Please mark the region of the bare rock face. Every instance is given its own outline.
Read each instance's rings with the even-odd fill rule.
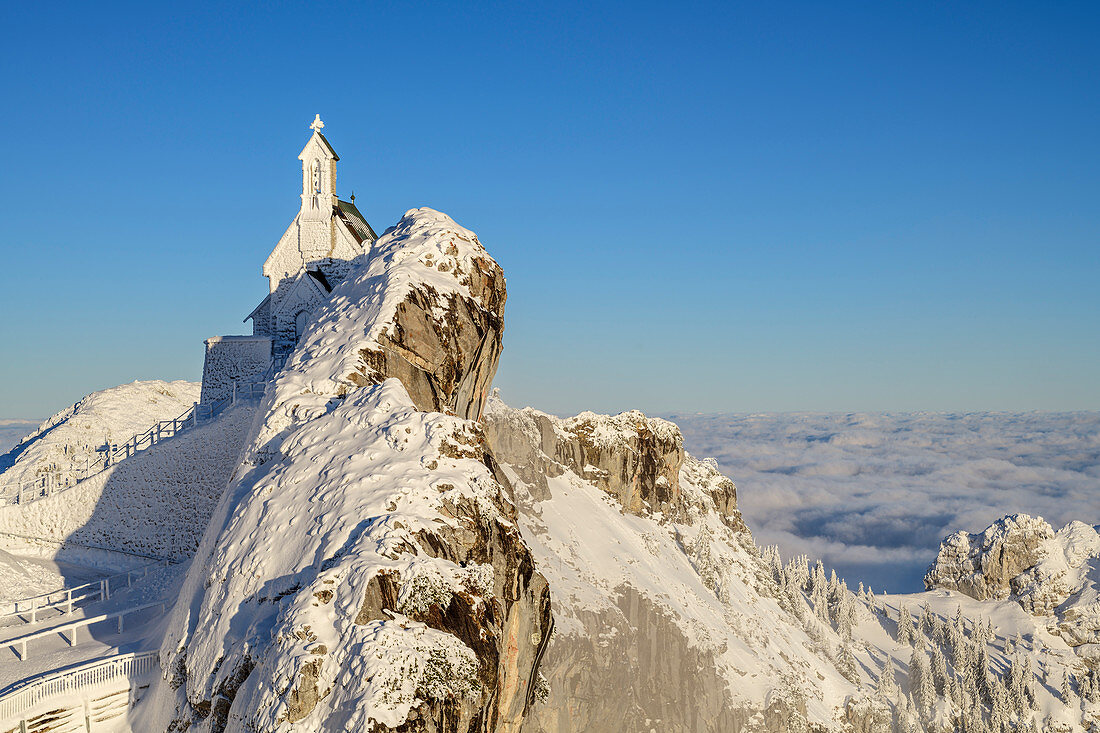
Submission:
[[[379,240],[375,251],[337,289],[265,396],[265,413],[198,551],[160,651],[164,676],[140,709],[137,729],[208,731],[340,731],[462,733],[497,731],[518,733],[534,699],[538,666],[552,627],[549,591],[517,526],[516,505],[479,424],[475,422],[499,358],[504,299],[503,275],[473,235],[437,211],[412,210]]]
[[[1045,520],[1024,515],[1011,515],[1000,519],[980,534],[958,532],[944,539],[937,556],[924,579],[926,587],[956,590],[979,600],[1006,598],[1011,594],[1011,580],[1037,562],[1044,551],[1043,542],[1055,535],[1053,530]]]
[[[411,239],[430,238],[445,242],[441,250],[423,255],[422,264],[454,276],[467,292],[440,293],[429,282],[410,289],[396,308],[391,326],[379,333],[377,345],[360,349],[363,367],[348,378],[362,384],[374,383],[385,376],[397,377],[404,384],[415,404],[422,410],[454,413],[468,419],[479,419],[502,350],[503,316],[506,294],[503,270],[487,255],[478,254],[472,245],[480,246],[475,235],[458,227],[407,216],[379,242],[383,248],[391,241],[401,241],[404,248]]]
[[[357,269],[333,292],[330,303],[311,326],[287,364],[287,371],[302,375],[296,386],[302,390],[337,395],[393,377],[400,379],[417,408],[478,420],[501,354],[506,290],[503,272],[478,241],[477,236],[438,211],[422,208],[411,210],[374,243],[368,261]]]
[[[682,517],[692,498],[684,495],[680,487],[682,471],[688,471],[696,484],[703,486],[713,506],[736,531],[748,532],[736,507],[736,489],[732,481],[720,474],[713,464],[685,460],[682,435],[675,424],[658,418],[649,418],[639,411],[628,411],[612,417],[586,412],[564,420],[529,409],[521,411],[500,411],[485,423],[491,443],[508,461],[536,499],[549,498],[546,481],[569,470],[591,482],[615,498],[625,511],[642,516]]]
[[[851,688],[830,660],[816,654],[799,621],[786,607],[736,507],[736,488],[713,464],[685,454],[677,426],[633,411],[612,417],[587,413],[565,420],[528,408],[516,410],[491,397],[484,416],[486,436],[514,489],[522,533],[551,585],[555,630],[539,672],[546,677],[547,699],[534,706],[523,727],[526,733],[572,733],[576,731],[661,731],[665,733],[808,730],[810,717],[831,717]]]
[[[990,598],[1015,600],[1029,614],[1051,617],[1050,630],[1058,634],[1071,646],[1084,648],[1100,642],[1100,533],[1097,528],[1078,521],[1072,522],[1056,532],[1042,519],[1019,514],[1001,518],[979,535],[960,532],[945,538],[935,561],[925,577],[926,587],[958,590],[980,600]]]

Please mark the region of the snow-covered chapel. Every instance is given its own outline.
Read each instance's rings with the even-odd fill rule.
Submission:
[[[312,134],[299,156],[302,166],[301,208],[264,263],[262,273],[269,280],[269,293],[244,320],[253,322],[253,336],[224,336],[207,339],[201,399],[205,403],[225,397],[232,389],[233,382],[253,381],[262,375],[272,363],[281,361],[294,347],[316,308],[345,277],[355,261],[368,253],[377,235],[354,204],[354,194],[349,201],[340,200],[336,193],[336,167],[339,157],[321,131],[324,125],[318,114],[310,127]]]

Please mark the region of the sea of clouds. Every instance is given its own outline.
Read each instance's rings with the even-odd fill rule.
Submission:
[[[1064,413],[757,414],[671,415],[683,432],[687,450],[698,457],[714,457],[738,486],[738,503],[759,544],[777,544],[786,555],[804,553],[823,560],[854,586],[860,581],[894,592],[923,590],[921,579],[944,536],[959,529],[978,533],[997,518],[1010,513],[1041,515],[1056,528],[1073,519],[1100,524],[1100,412]]]
[[[4,454],[17,444],[22,438],[35,430],[41,422],[40,420],[10,419],[0,419],[0,455]]]

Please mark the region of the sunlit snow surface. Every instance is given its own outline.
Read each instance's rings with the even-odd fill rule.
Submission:
[[[714,457],[738,486],[738,504],[759,544],[779,544],[785,554],[804,552],[831,565],[854,586],[860,580],[891,591],[908,592],[923,589],[921,578],[944,536],[959,529],[978,533],[1000,516],[1020,512],[1042,516],[1057,528],[1074,519],[1100,524],[1100,412],[1072,413],[912,413],[671,415],[684,433],[685,447],[695,455]]]

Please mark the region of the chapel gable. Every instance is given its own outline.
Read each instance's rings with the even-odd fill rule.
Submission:
[[[298,157],[302,168],[302,184],[299,210],[263,264],[262,273],[268,278],[269,292],[245,319],[253,322],[253,336],[216,337],[208,340],[203,381],[203,401],[222,399],[232,383],[254,381],[280,364],[297,343],[316,310],[347,275],[355,264],[365,258],[378,236],[356,206],[354,195],[342,201],[336,193],[337,154],[321,131],[324,125],[318,114],[310,127],[312,133]]]

